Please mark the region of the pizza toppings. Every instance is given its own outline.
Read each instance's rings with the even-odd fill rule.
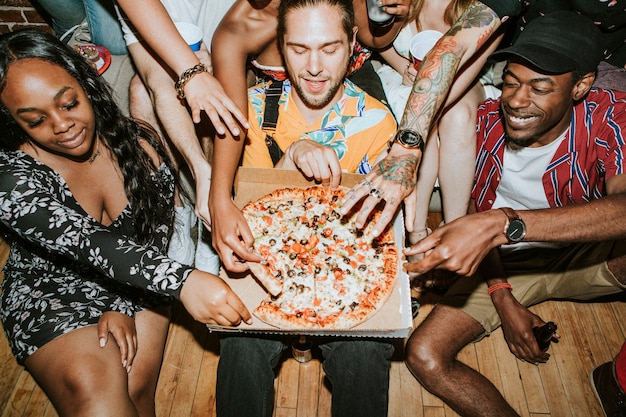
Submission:
[[[250,269],[273,297],[262,302],[254,313],[266,323],[287,329],[299,328],[348,329],[364,321],[382,306],[393,290],[397,270],[398,256],[392,231],[388,230],[376,239],[372,237],[370,227],[362,231],[357,229],[351,217],[341,217],[337,209],[345,189],[332,190],[322,187],[310,187],[278,190],[244,207],[243,212],[255,238],[254,250],[266,259],[267,265],[254,264]]]

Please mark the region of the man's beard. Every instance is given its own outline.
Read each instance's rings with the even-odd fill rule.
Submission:
[[[524,148],[528,146],[529,140],[527,139],[515,139],[505,134],[504,136],[504,140],[507,144],[511,144],[521,147],[519,148]]]
[[[294,86],[298,95],[302,101],[307,106],[313,109],[321,109],[325,107],[330,103],[341,86],[342,82],[336,84],[331,86],[326,95],[320,98],[315,97],[314,100],[311,100],[302,87],[300,83],[295,83]]]
[[[505,143],[510,145],[511,144],[516,146],[522,148],[528,147],[534,143],[535,143],[535,139],[531,138],[522,139],[518,139],[512,138],[506,134],[505,135]]]

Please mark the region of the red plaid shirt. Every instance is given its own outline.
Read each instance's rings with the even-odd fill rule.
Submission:
[[[575,105],[570,125],[565,138],[556,151],[543,176],[543,186],[548,201],[551,207],[560,207],[568,204],[585,202],[602,197],[605,193],[605,180],[611,176],[624,173],[626,166],[626,93],[621,92],[592,89],[583,101]],[[504,126],[499,111],[500,101],[489,99],[479,106],[477,121],[477,155],[474,187],[471,195],[475,200],[478,211],[490,210],[495,200],[496,191],[501,178],[505,144]]]

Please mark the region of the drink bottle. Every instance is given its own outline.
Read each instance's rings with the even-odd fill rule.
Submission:
[[[540,349],[544,352],[548,350],[551,341],[557,329],[556,323],[552,322],[547,322],[545,325],[538,327],[533,328],[533,332],[534,334]]]
[[[311,350],[312,344],[310,340],[308,340],[306,336],[302,335],[292,342],[292,353],[295,360],[302,363],[309,362],[312,358],[312,354]]]

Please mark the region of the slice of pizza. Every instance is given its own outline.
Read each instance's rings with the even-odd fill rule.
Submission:
[[[255,239],[253,250],[265,259],[265,264],[248,263],[251,272],[272,296],[276,296],[282,292],[283,286],[283,269],[277,266],[289,261],[286,258],[284,237],[289,225],[284,223],[286,219],[296,216],[296,212],[302,205],[302,201],[295,201],[294,198],[300,198],[300,195],[281,193],[281,198],[273,197],[270,202],[266,199],[260,199],[247,205],[242,211]],[[283,217],[286,212],[287,216]]]
[[[252,262],[248,262],[247,264],[251,272],[259,281],[264,288],[273,296],[278,296],[283,290],[283,285],[282,281],[278,279],[272,274],[272,270],[266,265],[260,263]]]

